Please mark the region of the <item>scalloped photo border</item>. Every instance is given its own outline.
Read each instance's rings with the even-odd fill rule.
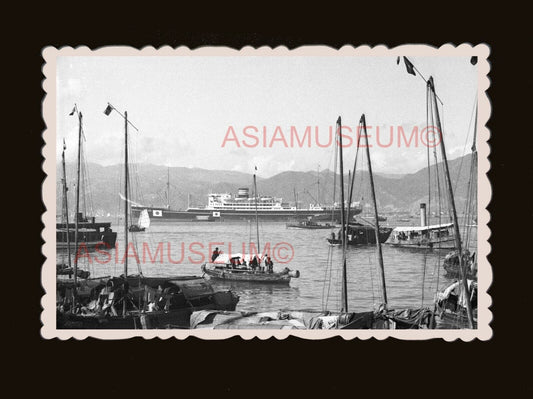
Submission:
[[[41,279],[45,294],[41,299],[42,310],[41,317],[41,336],[46,339],[58,338],[62,340],[74,338],[79,340],[91,337],[102,339],[123,339],[135,337],[168,339],[172,337],[183,339],[192,336],[204,339],[224,339],[235,336],[248,340],[257,337],[261,339],[275,338],[282,339],[292,336],[308,339],[324,339],[339,336],[347,340],[356,338],[364,340],[374,338],[381,340],[391,337],[404,340],[425,340],[439,338],[449,341],[457,340],[470,341],[477,339],[485,341],[492,337],[492,313],[490,309],[492,299],[488,292],[493,278],[493,272],[487,258],[491,250],[488,240],[491,234],[488,224],[490,217],[487,207],[490,203],[492,192],[487,174],[490,168],[489,156],[490,152],[489,140],[490,132],[486,125],[491,113],[491,105],[486,92],[490,85],[489,75],[490,69],[489,57],[490,49],[486,44],[471,45],[463,43],[457,46],[446,44],[438,48],[423,44],[408,44],[390,48],[383,45],[372,47],[365,45],[356,47],[345,45],[339,49],[318,45],[302,46],[291,50],[283,46],[272,48],[265,46],[257,48],[246,46],[239,50],[227,47],[204,47],[193,49],[184,46],[176,48],[165,46],[157,49],[153,47],[136,48],[125,46],[112,46],[93,49],[84,46],[76,47],[45,47],[42,52],[44,62],[42,69],[44,76],[42,85],[45,95],[42,104],[42,114],[46,127],[43,133],[44,145],[42,149],[44,172],[46,176],[42,185],[42,199],[46,208],[41,218],[44,225],[42,236],[44,241],[42,251],[46,259],[41,272]],[[56,184],[57,180],[56,171],[56,63],[59,56],[140,56],[144,57],[165,56],[234,56],[238,57],[255,56],[277,56],[282,57],[305,56],[343,57],[350,56],[432,56],[477,56],[478,90],[478,129],[477,133],[478,159],[478,327],[474,329],[448,330],[242,330],[171,329],[151,330],[57,330],[56,325]]]

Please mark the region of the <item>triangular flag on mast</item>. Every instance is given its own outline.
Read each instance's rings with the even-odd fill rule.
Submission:
[[[76,108],[75,106],[69,114],[69,116],[71,116],[75,113],[76,109]]]
[[[410,74],[412,74],[413,76],[417,76],[416,75],[413,64],[404,56],[404,60],[407,72]]]
[[[109,103],[104,111],[104,114],[107,115],[109,115],[111,112],[113,108],[112,107]]]

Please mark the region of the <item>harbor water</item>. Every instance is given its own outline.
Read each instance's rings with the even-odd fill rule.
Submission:
[[[300,277],[291,279],[290,285],[268,285],[253,283],[239,283],[210,280],[215,289],[230,289],[240,296],[237,311],[288,310],[338,311],[341,307],[342,251],[340,246],[330,246],[326,240],[333,230],[336,234],[339,229],[327,230],[288,229],[283,222],[259,222],[260,244],[271,257],[274,263],[274,271],[279,271],[286,267],[300,272]],[[256,227],[254,221],[235,222],[153,223],[146,232],[129,233],[128,274],[135,274],[141,271],[146,276],[202,276],[201,264],[208,260],[215,247],[225,253],[235,254],[253,251],[256,245]],[[446,277],[442,264],[447,251],[403,249],[384,244],[382,248],[389,308],[432,306],[436,291],[454,281]],[[349,247],[347,251],[347,278],[349,311],[365,311],[377,309],[382,302],[381,276],[375,246]],[[118,233],[116,249],[87,253],[80,249],[79,268],[90,271],[91,277],[118,276],[123,273],[124,239],[124,227],[115,220],[111,227]],[[411,223],[393,221],[381,223],[385,226],[416,225],[416,219]],[[470,249],[475,251],[477,229],[473,228]],[[58,251],[58,263],[64,255]]]

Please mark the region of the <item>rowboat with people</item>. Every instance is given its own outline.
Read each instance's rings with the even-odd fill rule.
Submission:
[[[298,270],[293,271],[286,267],[280,271],[275,272],[273,268],[273,262],[267,253],[264,257],[247,254],[236,254],[232,255],[224,254],[220,254],[215,259],[208,263],[204,263],[201,267],[202,272],[212,278],[222,280],[242,282],[249,282],[273,284],[289,284],[292,278],[298,278],[300,274]]]

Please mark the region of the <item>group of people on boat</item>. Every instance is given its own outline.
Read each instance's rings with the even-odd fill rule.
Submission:
[[[271,258],[267,253],[262,259],[256,255],[248,262],[242,257],[238,256],[233,257],[229,259],[229,263],[225,266],[232,269],[238,269],[251,270],[255,272],[262,272],[273,273],[273,267],[274,263]],[[213,252],[210,260],[214,263],[221,253],[217,247]],[[261,265],[264,258],[264,266]]]

